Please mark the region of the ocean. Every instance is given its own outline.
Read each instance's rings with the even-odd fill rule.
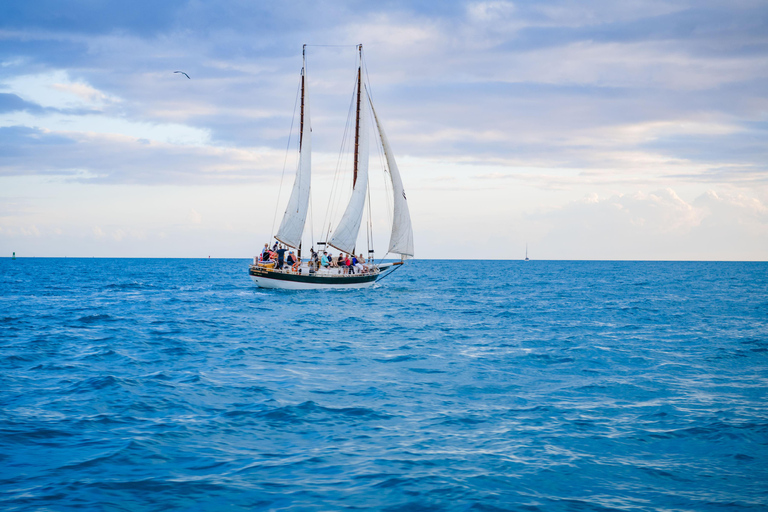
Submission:
[[[246,259],[0,259],[0,509],[6,511],[356,511],[732,511],[768,509],[768,263],[708,262],[412,261],[368,291],[286,291],[257,289],[248,278]]]

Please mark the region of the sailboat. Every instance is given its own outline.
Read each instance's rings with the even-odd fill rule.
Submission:
[[[526,242],[526,246],[525,259],[524,261],[529,261],[528,252],[528,247]]]
[[[310,201],[311,177],[311,142],[312,132],[310,123],[306,59],[306,45],[304,45],[302,60],[299,141],[299,159],[293,186],[280,226],[274,237],[275,243],[295,250],[298,254],[298,262],[278,268],[277,262],[257,257],[249,267],[249,274],[257,286],[265,288],[297,289],[350,288],[366,288],[395,270],[414,254],[413,233],[407,199],[398,167],[387,138],[372,103],[367,84],[363,80],[364,72],[362,45],[356,45],[359,55],[355,88],[355,129],[352,189],[349,201],[340,220],[332,232],[329,226],[324,240],[314,241],[308,258],[302,260],[302,244]],[[367,259],[358,251],[357,242],[369,192],[368,182],[369,134],[371,124],[376,126],[392,188],[392,227],[387,254],[399,255],[400,261],[376,262],[369,236]],[[352,256],[359,253],[361,257],[356,267],[324,265],[323,250],[332,248]]]

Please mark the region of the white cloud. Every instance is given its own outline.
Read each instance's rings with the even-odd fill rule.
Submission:
[[[237,181],[257,181],[266,177],[272,179],[278,176],[283,162],[284,152],[261,148],[242,149],[211,146],[187,146],[146,140],[119,134],[42,131],[30,134],[23,131],[13,155],[0,155],[0,175],[30,174],[29,170],[34,169],[41,173],[67,175],[77,180],[107,183],[135,183],[154,184],[180,181],[188,184]]]
[[[122,102],[120,98],[100,91],[88,84],[81,81],[76,81],[71,79],[68,72],[64,70],[54,70],[40,74],[15,76],[4,81],[4,88],[9,92],[16,94],[24,99],[38,104],[42,106],[61,109],[88,108],[100,109],[110,104]]]
[[[31,226],[21,227],[20,230],[22,235],[28,237],[40,237],[40,232],[38,228],[34,225],[29,225]]]
[[[764,259],[768,253],[768,209],[759,199],[742,195],[710,191],[689,202],[682,199],[670,188],[648,193],[639,192],[629,195],[616,195],[604,198],[591,195],[562,207],[530,218],[547,232],[535,242],[536,251],[543,258],[572,259]]]
[[[86,84],[80,83],[54,83],[50,85],[54,90],[63,91],[72,94],[82,99],[88,104],[101,105],[108,102],[120,101],[117,99],[109,96],[101,92]]]
[[[687,2],[680,2],[664,0],[625,0],[618,2],[611,0],[602,0],[586,2],[576,0],[570,1],[549,3],[543,2],[535,2],[531,7],[532,11],[541,13],[545,19],[540,23],[545,25],[567,27],[591,26],[637,19],[648,18],[682,11],[688,7]]]

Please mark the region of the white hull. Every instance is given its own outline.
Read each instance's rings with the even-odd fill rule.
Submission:
[[[373,281],[361,283],[339,284],[311,283],[301,282],[283,281],[251,275],[251,277],[256,285],[262,288],[297,290],[326,289],[355,289],[370,288],[375,284],[375,280]]]

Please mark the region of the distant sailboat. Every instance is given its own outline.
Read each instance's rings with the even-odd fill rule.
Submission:
[[[355,88],[355,130],[352,191],[347,207],[331,237],[330,226],[325,241],[314,241],[310,259],[276,270],[274,262],[256,260],[249,268],[249,274],[258,287],[292,289],[346,288],[363,288],[372,286],[375,281],[392,272],[408,258],[414,255],[413,234],[408,204],[397,164],[369,95],[368,88],[364,82],[362,45],[358,45],[359,59]],[[375,263],[370,241],[365,263],[354,269],[324,266],[313,249],[315,244],[321,248],[317,251],[322,254],[322,248],[329,246],[352,256],[357,252],[357,241],[369,192],[368,185],[369,127],[374,124],[378,132],[392,188],[393,218],[388,254],[400,254],[400,261],[385,263]],[[299,161],[293,188],[280,226],[274,239],[285,246],[296,249],[300,259],[302,242],[310,201],[311,163],[311,134],[306,74],[306,48],[305,44],[301,77],[301,100],[299,140]],[[373,115],[373,123],[369,117],[369,110]]]
[[[528,253],[528,249],[527,244],[526,242],[526,247],[525,260],[523,261],[529,261]]]

